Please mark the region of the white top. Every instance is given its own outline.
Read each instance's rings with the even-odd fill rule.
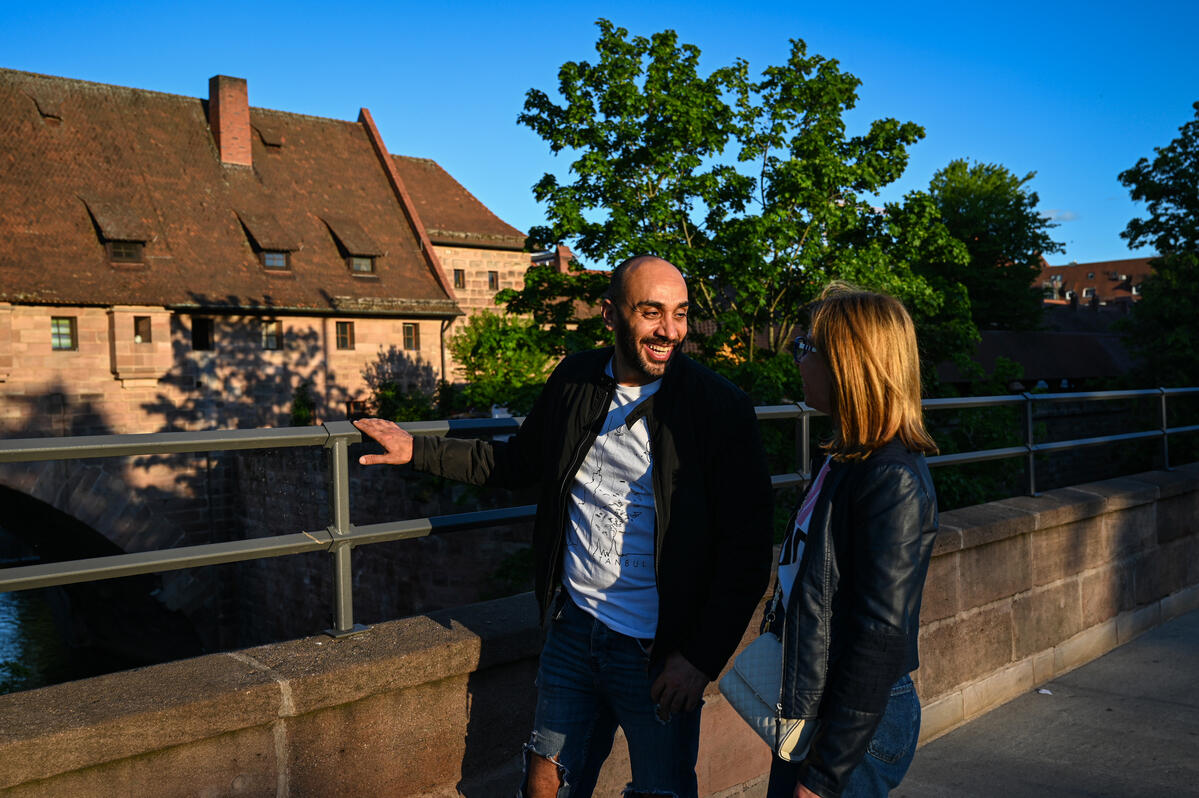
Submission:
[[[791,590],[798,575],[813,509],[819,497],[832,460],[828,457],[817,474],[796,515],[795,522],[785,540],[781,549],[778,570],[778,584],[782,592],[782,606],[786,608]]]
[[[564,556],[564,585],[575,603],[616,632],[638,638],[654,638],[659,607],[655,573],[655,516],[651,450],[648,421],[642,416],[630,428],[625,421],[642,401],[659,390],[660,379],[643,386],[617,386],[604,425],[575,477],[570,496],[569,519]]]

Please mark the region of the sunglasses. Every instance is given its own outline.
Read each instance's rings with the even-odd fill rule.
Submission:
[[[801,362],[806,356],[817,351],[816,346],[804,333],[793,339],[791,346],[791,350],[794,359],[797,364]]]

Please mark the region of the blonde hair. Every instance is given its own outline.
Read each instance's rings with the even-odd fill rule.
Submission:
[[[936,444],[925,428],[922,415],[919,362],[914,325],[904,306],[892,296],[861,290],[839,281],[826,286],[813,310],[808,335],[827,364],[830,372],[830,397],[834,428],[832,436],[823,446],[835,460],[862,460],[896,437],[910,450],[930,454],[937,452]]]

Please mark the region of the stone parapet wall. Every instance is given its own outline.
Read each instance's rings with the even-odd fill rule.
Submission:
[[[380,624],[362,634],[337,641],[320,636],[162,665],[0,697],[0,791],[11,796],[105,795],[158,796],[410,796],[487,798],[510,793],[520,775],[520,746],[530,730],[539,632],[534,604],[527,594]],[[916,676],[925,707],[925,741],[1199,604],[1199,465],[1168,472],[1149,472],[945,513],[925,595],[921,667]],[[699,770],[701,795],[730,796],[762,781],[769,753],[710,688],[704,717]],[[625,782],[629,770],[619,739],[596,794],[614,794]]]

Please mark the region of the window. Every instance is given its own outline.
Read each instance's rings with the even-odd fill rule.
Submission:
[[[214,335],[214,326],[212,318],[200,317],[192,317],[191,331],[192,339],[192,347],[194,351],[209,351],[213,349]]]
[[[1141,285],[1137,284],[1131,286],[1131,295],[1141,295]]]
[[[281,320],[265,320],[261,322],[262,340],[262,348],[266,350],[278,350],[282,348],[283,333]]]
[[[356,419],[367,415],[367,409],[365,400],[348,400],[346,403],[346,415],[348,419]]]
[[[262,250],[260,254],[263,267],[269,270],[289,270],[289,253],[285,251],[273,250]]]
[[[374,274],[374,257],[358,256],[351,256],[347,259],[351,270],[354,274]]]
[[[1082,289],[1082,298],[1089,298],[1095,296],[1096,289],[1093,287],[1087,287]]]
[[[110,260],[117,262],[126,262],[139,263],[143,261],[143,253],[144,243],[139,241],[132,241],[115,240],[106,243]]]
[[[498,271],[488,271],[488,290],[495,291],[499,289],[499,278]]]
[[[415,323],[404,323],[402,326],[403,340],[403,348],[406,350],[418,350],[420,346],[419,325]]]
[[[351,350],[355,348],[354,327],[354,322],[343,321],[341,322],[336,322],[336,348],[343,350]]]
[[[134,343],[152,343],[152,331],[151,318],[148,316],[135,316],[133,320],[134,322]]]
[[[464,289],[466,286],[465,270],[461,269],[454,269],[453,274],[453,285],[455,289]]]
[[[1095,273],[1093,272],[1088,272],[1087,275],[1087,279],[1094,279]]]
[[[51,317],[51,341],[53,350],[66,351],[78,349],[78,341],[76,317]]]

